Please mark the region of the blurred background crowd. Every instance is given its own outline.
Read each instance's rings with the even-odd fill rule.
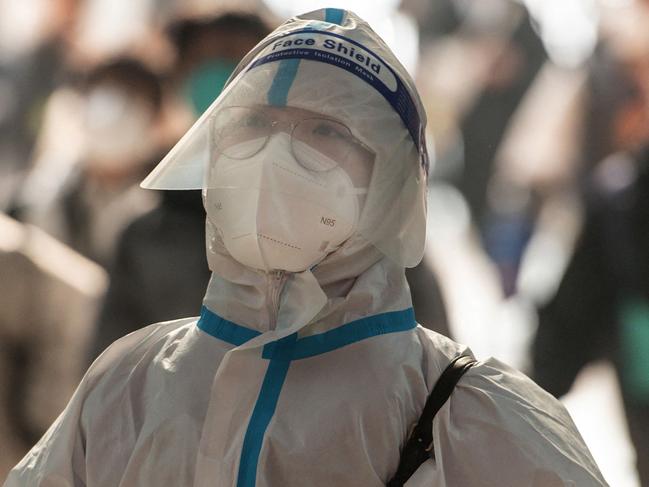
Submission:
[[[0,0],[0,480],[63,409],[88,365],[112,340],[150,323],[198,314],[209,275],[204,250],[204,214],[199,191],[159,192],[143,190],[137,185],[217,95],[240,58],[273,28],[290,15],[325,6],[347,7],[365,18],[389,44],[416,80],[428,113],[430,148],[435,163],[430,176],[428,242],[424,262],[408,272],[419,322],[470,346],[478,357],[495,356],[524,371],[566,403],[609,483],[617,487],[649,486],[649,0],[348,0],[344,3],[303,0]]]

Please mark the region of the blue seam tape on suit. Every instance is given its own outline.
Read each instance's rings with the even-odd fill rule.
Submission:
[[[298,360],[329,352],[365,339],[380,335],[408,330],[417,327],[412,307],[404,310],[383,313],[353,321],[323,333],[309,336],[298,339],[292,348],[290,360]],[[255,337],[260,335],[260,332],[237,324],[224,319],[202,306],[200,319],[197,324],[198,328],[212,336],[233,345],[238,346]],[[278,352],[277,346],[280,341],[267,344],[264,348],[263,357],[269,359],[274,358]]]
[[[359,319],[323,333],[298,339],[295,333],[264,346],[262,354],[263,358],[269,359],[268,367],[246,430],[242,447],[238,474],[237,487],[255,487],[260,453],[263,445],[265,434],[275,412],[286,377],[292,360],[298,360],[329,352],[366,339],[385,334],[409,330],[416,327],[413,308],[403,310],[385,313]],[[237,346],[261,334],[255,330],[250,329],[224,319],[203,306],[197,327],[216,338]]]
[[[197,324],[198,328],[212,336],[235,346],[239,346],[259,335],[258,331],[241,326],[224,319],[208,310],[206,307],[202,307],[200,318]]]
[[[290,365],[290,360],[278,359],[273,359],[269,363],[258,397],[245,434],[241,454],[237,483],[237,487],[254,487],[256,483],[256,478],[259,458],[266,430],[274,414],[279,398],[280,393]],[[279,348],[289,351],[295,343],[297,334],[292,334],[282,339],[277,342]]]
[[[366,339],[385,334],[409,330],[416,326],[413,309],[409,308],[401,311],[389,312],[356,320],[323,333],[300,338],[292,349],[290,360],[298,360],[329,352]],[[267,344],[264,348],[263,357],[268,359],[276,357],[280,351],[276,346],[276,342]]]

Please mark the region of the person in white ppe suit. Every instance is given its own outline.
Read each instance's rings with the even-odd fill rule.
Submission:
[[[200,317],[154,324],[116,341],[92,365],[66,409],[36,446],[12,471],[5,486],[261,486],[383,486],[394,476],[405,441],[441,373],[454,358],[470,350],[416,324],[403,269],[418,264],[424,248],[427,169],[424,135],[425,115],[412,80],[381,39],[353,12],[324,9],[290,19],[257,45],[238,66],[224,91],[144,182],[144,187],[162,189],[202,188],[207,215],[207,255],[212,274]],[[606,485],[566,410],[527,377],[492,358],[470,368],[433,421],[433,453],[407,482],[409,486],[595,486]]]

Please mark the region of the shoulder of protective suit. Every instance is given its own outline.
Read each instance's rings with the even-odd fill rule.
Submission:
[[[142,357],[151,353],[156,347],[161,348],[171,336],[188,330],[190,326],[196,323],[197,317],[192,317],[152,324],[131,333],[113,342],[93,363],[88,370],[84,380],[89,387],[108,372],[117,370],[121,364],[133,364],[139,362]]]
[[[415,331],[421,345],[422,353],[422,369],[431,387],[442,372],[452,360],[460,355],[474,356],[470,348],[447,337],[441,334],[418,325]]]
[[[459,343],[446,336],[422,326],[418,326],[416,329],[417,334],[424,348],[433,353],[436,353],[449,359],[452,359],[461,353],[465,354],[470,352],[467,346]]]

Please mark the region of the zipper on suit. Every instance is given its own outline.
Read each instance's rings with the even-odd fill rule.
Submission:
[[[268,309],[269,325],[269,330],[274,330],[277,325],[277,320],[279,309],[279,304],[280,296],[286,281],[286,272],[279,270],[268,273],[269,280],[267,305]]]

